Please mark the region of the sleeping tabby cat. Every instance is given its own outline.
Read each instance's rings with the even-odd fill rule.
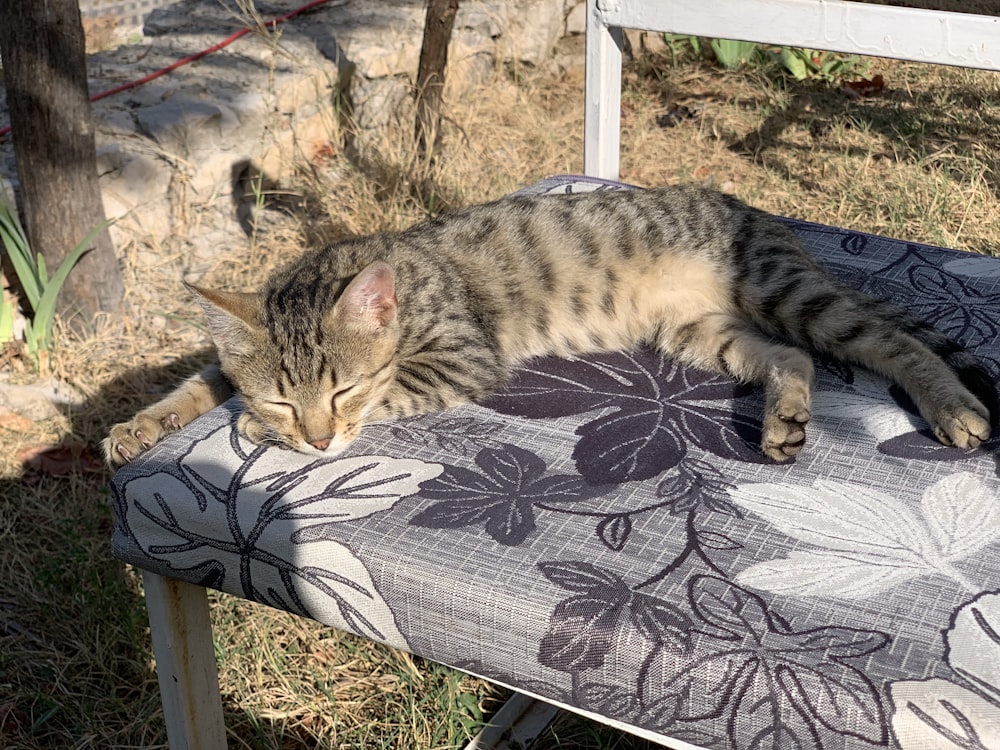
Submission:
[[[104,448],[109,465],[119,466],[237,391],[246,405],[237,427],[249,440],[316,454],[335,454],[348,446],[365,423],[434,411],[483,398],[503,386],[517,366],[534,357],[628,349],[647,342],[681,363],[763,385],[765,396],[761,450],[776,461],[786,460],[802,448],[810,415],[814,364],[805,349],[861,364],[902,385],[942,443],[973,449],[988,438],[997,412],[995,385],[977,360],[911,314],[839,284],[811,260],[792,233],[772,217],[726,196],[693,186],[508,199],[455,212],[401,232],[377,234],[314,250],[273,275],[259,293],[234,293],[190,287],[207,314],[220,360],[162,400],[113,428]]]

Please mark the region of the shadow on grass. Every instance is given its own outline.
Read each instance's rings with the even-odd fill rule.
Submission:
[[[164,731],[139,576],[110,555],[110,542],[113,525],[107,472],[96,461],[97,446],[92,444],[42,471],[28,464],[21,477],[0,480],[0,748],[70,748],[88,741],[95,747],[147,748],[162,745]],[[69,415],[72,435],[100,435],[109,425],[108,418],[124,419],[138,408],[137,395],[173,385],[180,376],[198,368],[209,354],[204,350],[164,367],[142,368],[122,373]]]
[[[759,163],[763,152],[776,151],[808,154],[814,159],[820,154],[884,158],[924,165],[929,158],[941,159],[950,174],[961,180],[983,179],[995,196],[1000,197],[1000,172],[989,165],[1000,156],[995,151],[1000,131],[1000,100],[994,92],[985,92],[969,86],[944,86],[939,90],[910,90],[905,83],[890,80],[884,92],[856,100],[819,82],[786,82],[785,86],[793,102],[791,106],[774,109],[755,130],[741,136],[731,135],[729,146],[731,151]],[[847,146],[828,136],[837,129],[862,131],[880,136],[892,149],[877,150],[856,146]],[[809,143],[795,143],[784,137],[794,129],[807,130],[811,137]],[[790,178],[810,190],[818,190],[819,186],[790,174]]]

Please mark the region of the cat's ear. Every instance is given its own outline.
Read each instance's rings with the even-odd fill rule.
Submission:
[[[366,267],[349,283],[335,306],[333,313],[337,322],[361,322],[377,328],[386,328],[396,321],[397,307],[394,273],[389,265],[378,260]]]
[[[260,330],[260,295],[256,293],[228,292],[203,288],[185,282],[185,285],[205,311],[213,340],[219,349],[232,353],[241,353],[252,348],[252,340],[256,331]]]

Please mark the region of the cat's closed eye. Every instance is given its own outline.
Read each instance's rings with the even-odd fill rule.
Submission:
[[[352,384],[350,385],[337,387],[332,395],[331,399],[333,406],[335,409],[350,397],[358,392],[359,384]]]
[[[287,401],[278,401],[271,400],[262,402],[266,406],[280,411],[287,412],[290,416],[294,416],[296,411],[295,405]]]

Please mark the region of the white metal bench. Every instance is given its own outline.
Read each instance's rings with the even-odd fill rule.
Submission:
[[[747,41],[1000,71],[1000,17],[897,7],[841,0],[587,0],[587,64],[585,118],[585,174],[611,179],[618,177],[621,82],[622,29],[637,29]]]
[[[821,373],[820,406],[837,402],[828,415],[818,414],[808,456],[794,471],[758,469],[740,443],[753,399],[721,383],[663,368],[647,355],[625,355],[610,362],[550,363],[528,370],[511,390],[486,406],[368,431],[343,461],[311,469],[305,457],[257,450],[232,436],[235,405],[224,406],[165,441],[115,476],[116,554],[142,569],[170,748],[224,748],[226,744],[205,585],[293,610],[444,662],[676,747],[750,747],[749,718],[718,696],[759,689],[753,660],[727,662],[717,648],[718,665],[698,684],[677,660],[694,660],[705,644],[752,640],[756,633],[812,654],[814,664],[800,673],[776,670],[774,689],[792,697],[772,709],[787,712],[786,731],[810,731],[810,747],[866,748],[896,742],[900,733],[946,748],[949,737],[979,748],[962,732],[973,726],[983,747],[1000,747],[998,548],[939,587],[948,601],[906,616],[913,640],[889,632],[885,614],[862,597],[842,607],[835,595],[813,599],[807,608],[762,584],[768,564],[795,554],[828,560],[815,537],[796,536],[790,518],[805,509],[777,489],[784,482],[821,508],[853,491],[876,502],[869,518],[862,506],[840,508],[842,521],[877,544],[881,527],[924,516],[926,538],[913,539],[914,548],[943,541],[988,550],[995,539],[976,522],[995,522],[986,500],[997,501],[997,442],[963,458],[923,441],[911,417],[861,374],[852,385]],[[832,0],[588,0],[585,172],[613,180],[618,174],[621,28],[687,33],[1000,70],[1000,21],[991,17],[920,11]],[[392,497],[321,528],[306,525],[365,590],[368,603],[356,603],[330,583],[332,594],[320,602],[318,579],[289,584],[228,535],[237,499],[242,509],[267,501],[310,503],[311,513],[337,513],[337,498],[311,499],[291,491],[280,500],[246,475],[284,469],[318,498],[333,481],[359,474],[384,483]],[[613,471],[585,454],[597,422],[584,394],[553,421],[532,396],[569,378],[584,392],[612,369],[632,394],[642,377],[691,407],[678,418],[694,420],[676,435],[679,459],[639,473],[623,473],[618,494],[590,490]],[[951,315],[968,305],[994,338],[970,342],[989,362],[1000,368],[1000,262],[860,234],[796,223],[807,245],[853,281],[874,280],[920,306],[919,292],[905,286],[907,272],[936,268],[968,293],[931,312]],[[532,506],[538,528],[493,529],[450,518],[435,478],[487,472],[498,450],[572,481],[595,521],[557,524],[551,508]],[[405,609],[393,581],[411,576],[441,606],[434,627],[453,627],[464,658],[450,654],[446,634],[421,629],[421,613]],[[659,587],[671,562],[699,551],[712,564],[672,589],[676,603]],[[586,630],[583,599],[590,597],[629,621],[610,635]],[[507,620],[512,629],[495,649],[460,632]],[[916,469],[897,494],[885,485],[883,496],[874,487],[920,451]],[[306,562],[313,546],[289,538],[268,553]],[[572,178],[552,180],[535,190],[593,189],[606,185]],[[886,562],[885,573],[895,588],[932,574],[918,569],[915,578]],[[462,566],[475,555],[487,555],[496,565],[484,579]],[[649,674],[668,682],[691,678],[674,695],[649,690]],[[865,446],[850,456],[824,430],[850,434]],[[979,516],[963,517],[950,503],[959,487]],[[420,544],[443,545],[409,571],[404,553],[417,556]],[[864,670],[873,664],[899,678],[877,686]],[[275,519],[248,521],[261,545]],[[664,568],[646,570],[648,548],[662,549]],[[715,516],[699,516],[691,498],[718,505]],[[518,448],[541,432],[548,451]],[[637,675],[635,695],[624,687],[620,673]],[[382,559],[377,539],[400,539]],[[471,592],[506,581],[481,602]],[[650,498],[660,498],[659,515],[640,510]],[[856,610],[853,629],[833,615]],[[840,697],[853,705],[813,705]],[[878,592],[879,580],[853,581]],[[840,559],[862,554],[848,544]],[[469,622],[492,603],[491,616]],[[697,716],[696,697],[704,698],[704,716]]]

